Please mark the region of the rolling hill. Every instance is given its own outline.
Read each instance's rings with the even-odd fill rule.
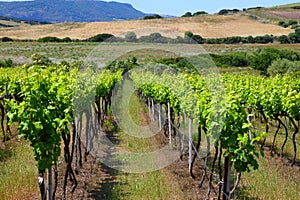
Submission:
[[[17,39],[36,39],[47,36],[53,36],[61,38],[68,37],[75,39],[85,39],[100,33],[109,33],[118,36],[124,36],[125,33],[129,31],[134,31],[138,37],[152,33],[158,32],[167,37],[175,38],[178,36],[183,36],[186,31],[190,31],[205,38],[215,38],[235,36],[259,36],[267,34],[280,35],[286,35],[294,31],[289,28],[283,28],[277,25],[268,23],[262,23],[257,20],[254,20],[248,17],[239,14],[235,15],[230,15],[226,16],[222,15],[211,15],[194,17],[145,20],[132,20],[128,21],[106,22],[63,23],[44,25],[36,25],[28,27],[0,28],[0,38],[5,36]]]
[[[31,20],[38,21],[55,23],[66,22],[82,22],[105,21],[115,21],[120,20],[139,19],[147,15],[135,9],[129,4],[114,2],[107,2],[96,0],[35,0],[33,1],[26,1],[4,2],[0,2],[0,16],[15,18],[25,20]]]

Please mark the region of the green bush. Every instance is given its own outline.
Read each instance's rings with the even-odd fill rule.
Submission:
[[[265,75],[269,74],[268,69],[274,61],[279,60],[285,59],[290,61],[292,62],[299,61],[300,59],[300,53],[294,52],[296,51],[286,50],[287,49],[280,50],[273,48],[267,48],[263,49],[260,49],[255,52],[253,52],[247,53],[247,58],[249,59],[249,63],[252,68],[259,70]]]
[[[221,67],[231,67],[229,66],[244,67],[249,66],[249,63],[246,56],[246,53],[240,52],[234,52],[236,53],[224,54],[211,54],[212,60],[215,62],[216,66]]]
[[[154,19],[162,19],[163,17],[157,14],[149,16],[145,16],[143,19],[145,20]]]
[[[278,37],[277,40],[282,44],[286,44],[290,43],[289,37],[285,35],[282,35]]]
[[[88,42],[103,42],[113,37],[115,37],[111,34],[104,33],[102,34],[98,34],[94,36],[87,39]]]
[[[0,41],[3,42],[12,42],[14,40],[11,38],[7,37],[3,37],[3,39],[2,37]]]
[[[298,21],[293,19],[292,19],[288,21],[288,25],[290,26],[293,25],[297,25],[298,23]]]
[[[14,64],[13,63],[12,59],[9,58],[9,59],[0,60],[0,67],[7,68],[13,67]]]
[[[186,12],[185,14],[180,17],[192,17],[192,13],[190,12]]]
[[[291,26],[291,29],[296,29],[300,28],[300,25],[299,24],[295,24]]]
[[[279,21],[278,24],[280,26],[286,28],[290,25],[284,21]]]
[[[47,36],[45,37],[40,38],[39,37],[38,42],[44,42],[42,43],[51,42],[61,42],[61,39],[56,37],[51,36]]]
[[[137,35],[133,32],[127,32],[125,36],[125,41],[128,42],[136,42],[137,40]]]
[[[289,73],[291,73],[300,72],[300,61],[291,61],[287,59],[280,59],[273,61],[269,68],[268,69],[268,74],[272,76],[279,75],[283,75]]]
[[[137,58],[133,56],[133,57],[127,59],[127,61],[121,60],[116,60],[109,64],[106,68],[107,69],[113,71],[111,72],[115,72],[121,69],[122,69],[124,74],[135,67],[138,66],[137,59]]]
[[[207,12],[203,11],[198,11],[194,13],[193,12],[193,16],[205,15],[208,14]]]
[[[49,58],[44,55],[38,54],[34,54],[31,56],[33,63],[34,64],[44,66],[50,66],[48,65],[52,64],[52,62]]]
[[[71,38],[67,37],[66,37],[62,39],[61,38],[61,42],[72,42]]]
[[[141,36],[139,39],[140,42],[153,43],[167,43],[171,40],[170,39],[163,36],[159,33],[151,33],[150,35],[146,36]]]

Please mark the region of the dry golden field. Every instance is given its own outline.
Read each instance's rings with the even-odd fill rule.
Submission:
[[[74,39],[85,39],[100,33],[110,33],[117,36],[123,36],[126,32],[131,31],[136,32],[137,36],[148,35],[151,33],[158,32],[165,36],[174,38],[178,36],[183,36],[184,32],[189,31],[193,32],[194,34],[198,34],[205,38],[215,38],[235,36],[250,36],[248,35],[256,36],[268,34],[279,35],[286,35],[294,31],[288,28],[283,28],[277,25],[260,23],[259,21],[251,19],[245,16],[237,15],[222,16],[220,15],[209,15],[207,16],[203,16],[188,18],[172,18],[166,19],[144,20],[119,21],[113,22],[101,22],[79,23],[67,23],[44,25],[24,26],[9,28],[0,28],[0,37],[6,36],[15,39],[36,39],[47,36],[55,36],[60,38],[67,37]]]

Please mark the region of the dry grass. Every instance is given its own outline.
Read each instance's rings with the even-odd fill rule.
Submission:
[[[38,196],[39,194],[38,186],[37,181],[37,171],[33,157],[32,149],[28,143],[23,141],[20,142],[15,138],[5,144],[1,144],[0,151],[0,199],[6,200],[10,200],[12,199],[17,200],[21,200],[32,199],[32,196]]]
[[[268,24],[264,24],[254,20],[252,20],[245,16],[235,15],[229,16],[210,15],[206,16],[202,16],[190,18],[174,18],[166,19],[144,20],[119,21],[117,22],[101,22],[79,23],[68,23],[44,25],[37,25],[29,27],[24,27],[4,28],[0,29],[0,37],[8,36],[9,37],[19,39],[37,39],[44,36],[69,37],[73,39],[85,39],[100,33],[109,33],[120,36],[129,31],[134,31],[138,36],[147,35],[154,32],[159,32],[165,36],[174,38],[178,36],[183,36],[184,32],[189,31],[193,32],[194,34],[198,34],[205,38],[211,38],[235,36],[246,36],[250,35],[255,36],[268,34],[279,35],[288,34],[293,31],[290,29],[285,29],[276,25]]]

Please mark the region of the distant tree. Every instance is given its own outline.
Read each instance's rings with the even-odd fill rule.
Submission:
[[[184,35],[185,37],[186,38],[192,38],[194,35],[192,32],[188,31],[187,32],[186,31]]]
[[[250,55],[248,58],[250,62],[250,66],[255,69],[259,70],[263,73],[261,74],[267,75],[267,70],[268,68],[274,60],[276,60],[280,58],[280,52],[278,49],[272,48],[266,48],[264,49],[260,49],[256,52],[255,53]]]
[[[61,38],[61,42],[72,42],[71,38],[70,37],[66,37],[62,39]]]
[[[190,12],[186,12],[185,14],[180,17],[192,17],[192,13]]]
[[[184,38],[180,36],[177,36],[177,37],[174,42],[177,43],[184,43]]]
[[[57,37],[49,36],[47,36],[45,37],[40,38],[39,37],[38,42],[45,42],[43,43],[48,42],[61,42],[61,39]]]
[[[250,43],[254,43],[255,42],[254,37],[250,35],[250,36],[247,37],[247,42]]]
[[[185,31],[184,38],[185,43],[194,43],[194,39],[193,41],[194,34],[192,32],[188,31],[186,33]]]
[[[278,25],[282,27],[287,28],[289,26],[287,22],[286,24],[286,22],[281,20],[281,21],[278,22]]]
[[[290,43],[300,43],[300,29],[295,29],[295,32],[294,33],[290,33],[288,36]]]
[[[282,44],[286,44],[290,43],[289,38],[289,37],[285,35],[282,35],[278,37],[277,40]]]
[[[0,39],[1,42],[12,42],[13,40],[13,39],[8,37],[4,37]]]
[[[203,44],[205,41],[206,40],[199,35],[194,35],[192,38],[194,41],[200,44]]]
[[[157,14],[149,16],[145,16],[143,19],[145,20],[154,19],[159,19],[163,18],[163,17]]]
[[[196,16],[209,14],[207,12],[203,11],[198,11],[192,14],[194,15],[191,16]]]
[[[288,21],[288,25],[290,26],[293,25],[297,25],[298,23],[298,21],[293,19],[292,19]]]
[[[223,9],[219,11],[218,14],[221,15],[226,15],[232,13],[236,13],[240,11],[241,10],[235,9]]]
[[[296,43],[300,43],[300,29],[296,29],[295,32],[296,39]]]
[[[115,37],[111,34],[104,33],[102,34],[98,34],[92,37],[87,39],[87,41],[92,42],[103,42],[113,37]]]
[[[292,67],[293,63],[293,62],[286,59],[279,59],[274,61],[273,61],[271,65],[270,66],[267,71],[269,75],[273,76],[277,75],[281,75],[286,74],[290,67]]]
[[[146,36],[141,36],[139,39],[140,42],[155,43],[167,43],[171,40],[170,39],[163,36],[159,33],[151,33],[150,35]]]
[[[127,32],[125,36],[125,41],[128,42],[136,42],[137,40],[137,35],[133,32]]]
[[[0,60],[0,67],[3,68],[1,67],[5,68],[8,68],[13,67],[14,64],[13,63],[12,59],[9,58],[9,59]]]
[[[296,29],[300,28],[300,25],[299,24],[295,24],[291,26],[291,29]]]
[[[274,36],[272,35],[266,35],[262,36],[256,36],[254,39],[255,43],[265,44],[269,43],[273,43],[274,41]]]

